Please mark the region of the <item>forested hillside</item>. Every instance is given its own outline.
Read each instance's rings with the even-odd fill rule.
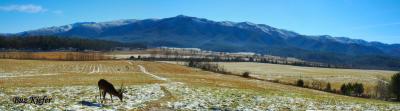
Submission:
[[[94,50],[101,51],[110,50],[114,48],[120,47],[139,48],[143,48],[147,47],[143,44],[135,43],[124,43],[112,41],[101,40],[89,39],[77,38],[69,37],[47,36],[12,36],[8,37],[4,36],[0,36],[0,49],[5,50],[11,50],[9,49],[18,50],[39,51],[65,50],[79,51],[86,50]]]

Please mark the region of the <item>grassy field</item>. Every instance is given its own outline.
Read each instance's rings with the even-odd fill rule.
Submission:
[[[32,60],[22,60],[0,59],[0,110],[38,109],[47,110],[128,110],[135,109],[150,110],[154,109],[165,110],[169,109],[174,110],[222,110],[226,109],[231,110],[305,110],[309,109],[330,110],[400,110],[400,103],[395,103],[377,100],[350,97],[303,88],[256,80],[248,79],[236,76],[218,74],[187,67],[181,65],[158,62],[132,61],[73,61],[54,61]],[[121,83],[125,83],[124,87],[127,89],[123,103],[115,99],[113,103],[107,102],[101,105],[97,99],[98,91],[96,84],[100,78],[107,79],[119,88]],[[15,96],[27,97],[33,95],[48,95],[55,99],[52,103],[42,105],[28,104],[14,104],[9,99]],[[238,63],[232,66],[239,67]],[[224,64],[227,69],[229,64]],[[162,80],[158,78],[164,78],[167,80]],[[146,69],[139,69],[140,66]],[[238,67],[237,71],[241,71]]]
[[[96,85],[99,79],[104,78],[119,84],[126,81],[126,84],[156,83],[161,81],[153,79],[142,74],[137,67],[125,61],[63,61],[29,60],[14,60],[9,59],[5,60],[0,60],[0,78],[0,82],[2,87],[16,87],[51,86],[60,86],[83,85]]]
[[[342,84],[351,82],[352,83],[358,82],[359,83],[363,83],[365,87],[366,94],[373,94],[375,89],[374,88],[378,81],[389,81],[391,76],[396,73],[395,71],[375,70],[348,69],[319,68],[311,67],[306,67],[285,65],[271,64],[263,63],[241,62],[233,62],[235,63],[229,62],[230,63],[224,62],[226,63],[218,63],[226,69],[231,72],[237,73],[239,74],[247,71],[251,73],[251,75],[260,78],[271,80],[278,80],[285,83],[295,83],[299,79],[305,80],[305,84],[311,86],[312,81],[319,81],[325,84],[329,82],[332,86],[332,88],[339,89]]]

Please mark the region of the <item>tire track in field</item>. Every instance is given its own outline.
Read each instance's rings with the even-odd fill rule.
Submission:
[[[151,73],[148,72],[145,67],[141,65],[137,65],[142,73],[144,73],[153,77],[154,78],[158,79],[159,80],[167,81],[169,79],[161,77],[160,77]],[[134,64],[128,61],[126,62],[129,63],[131,65],[132,65]]]
[[[166,78],[160,77],[155,75],[148,72],[146,71],[148,70],[144,69],[146,68],[141,65],[138,65],[139,69],[140,67],[141,72],[142,72],[151,76],[154,78],[156,78],[156,79],[165,81],[168,79]]]
[[[89,69],[89,70],[92,69],[92,71],[88,73],[91,74],[96,73],[100,73],[100,68],[103,66],[100,64],[94,64],[96,65],[91,65]],[[93,66],[93,67],[92,68],[92,66]]]

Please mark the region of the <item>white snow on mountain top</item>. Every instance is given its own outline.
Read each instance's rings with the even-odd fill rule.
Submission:
[[[235,25],[236,23],[235,22],[227,21],[220,21],[222,22],[218,22],[218,24],[231,27]]]
[[[98,29],[106,28],[111,27],[126,25],[132,23],[136,22],[139,20],[131,19],[128,19],[124,20],[119,20],[104,22],[92,22],[76,23],[71,25],[75,27],[77,26],[81,26],[93,28]]]
[[[57,26],[52,27],[44,28],[37,30],[28,31],[25,33],[34,34],[32,35],[51,34],[55,34],[59,33],[66,32],[76,27],[82,27],[91,28],[95,30],[99,30],[100,31],[105,28],[122,26],[125,25],[137,22],[148,21],[155,21],[164,20],[162,19],[146,19],[142,20],[130,19],[121,19],[123,20],[119,20],[104,22],[80,22],[72,24],[57,27]],[[293,32],[275,28],[262,24],[257,24],[250,22],[237,22],[225,21],[217,22],[202,18],[192,17],[187,16],[183,15],[178,15],[180,16],[173,17],[171,18],[184,19],[189,19],[196,23],[203,24],[204,24],[208,23],[221,25],[231,27],[235,27],[248,30],[254,30],[261,31],[269,35],[272,35],[277,33],[285,38],[292,37],[298,35],[298,34]]]
[[[55,26],[51,27],[43,28],[37,30],[27,31],[28,33],[40,35],[41,34],[54,34],[59,33],[66,32],[76,27],[81,27],[81,26],[93,28],[97,29],[101,30],[100,29],[109,27],[120,26],[136,22],[139,20],[131,19],[127,19],[125,20],[119,20],[104,22],[80,22],[72,24],[60,26]]]
[[[295,32],[282,29],[275,28],[267,25],[261,24],[257,24],[250,22],[242,22],[220,21],[214,21],[202,18],[193,17],[182,15],[178,15],[178,16],[167,18],[166,19],[181,19],[190,20],[195,23],[202,24],[214,24],[223,26],[240,28],[242,29],[256,31],[260,31],[270,36],[278,36],[287,39],[287,38],[300,36],[301,35]],[[159,21],[166,20],[164,19],[145,19],[141,20],[131,19],[121,19],[123,20],[119,20],[104,22],[82,22],[61,26],[57,27],[57,26],[39,29],[40,30],[35,30],[24,32],[31,35],[52,34],[56,34],[59,33],[66,32],[76,27],[94,28],[92,29],[102,31],[104,28],[115,27],[121,26],[138,22],[154,21]],[[308,36],[307,34],[308,38],[309,38],[317,40],[331,40],[343,43],[367,44],[370,43],[363,40],[351,39],[343,37],[320,36],[317,35],[313,36]]]
[[[70,30],[74,27],[71,25],[66,25],[62,26],[55,26],[51,27],[43,28],[37,30],[27,31],[27,33],[38,35],[45,34],[52,34],[68,31]]]
[[[85,24],[81,24],[85,26],[96,27],[100,27],[98,28],[106,27],[119,26],[128,24],[133,23],[138,21],[139,20],[132,19],[129,19],[125,20],[119,20],[104,22],[93,23]]]

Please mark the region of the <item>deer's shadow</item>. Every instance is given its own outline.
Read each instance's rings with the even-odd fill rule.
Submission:
[[[101,107],[104,106],[100,103],[95,102],[83,101],[79,101],[78,103],[82,105],[93,107]]]

